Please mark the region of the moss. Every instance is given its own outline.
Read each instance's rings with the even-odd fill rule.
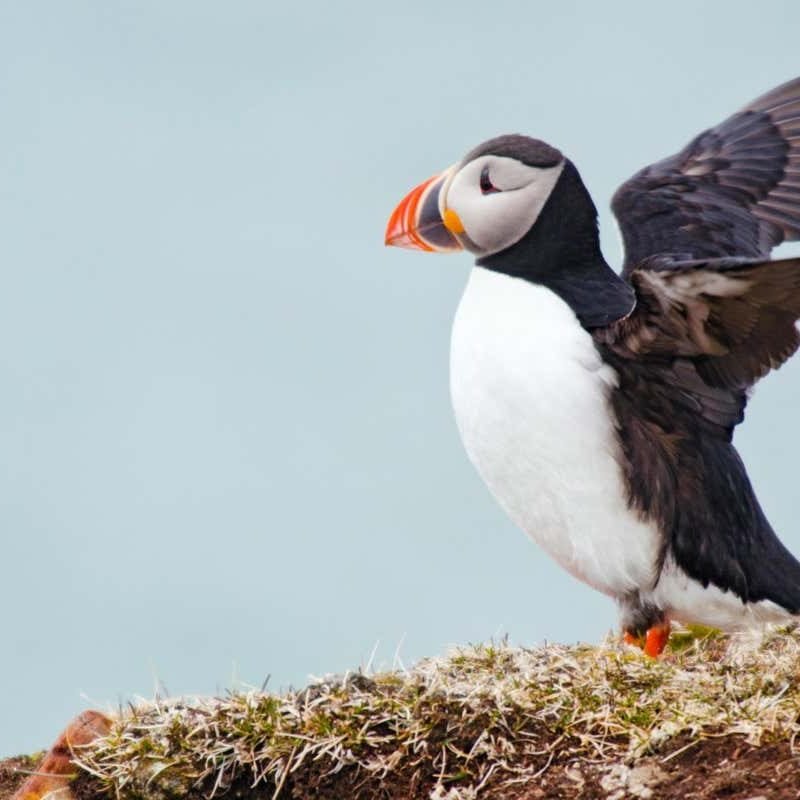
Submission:
[[[136,708],[121,717],[111,735],[81,752],[81,764],[121,797],[173,798],[192,791],[219,793],[245,775],[249,785],[280,795],[298,775],[315,775],[316,785],[323,786],[328,776],[345,774],[359,787],[403,772],[412,781],[428,780],[430,794],[456,785],[468,795],[491,779],[496,784],[519,782],[565,759],[628,759],[644,753],[668,754],[704,737],[743,734],[750,740],[792,740],[800,730],[800,639],[793,631],[774,631],[758,641],[723,639],[717,632],[690,630],[679,632],[668,656],[658,663],[613,641],[597,647],[549,645],[538,649],[514,648],[503,642],[460,648],[445,658],[425,660],[407,672],[351,675],[283,695],[252,693],[187,702],[161,702]]]
[[[670,636],[669,645],[669,650],[674,653],[680,653],[684,652],[696,644],[701,644],[724,638],[724,635],[719,630],[699,625],[690,625],[683,629],[675,632]]]

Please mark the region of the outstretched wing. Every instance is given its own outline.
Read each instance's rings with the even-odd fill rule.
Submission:
[[[797,350],[800,339],[795,323],[800,315],[800,258],[761,262],[738,259],[678,262],[658,256],[645,261],[628,276],[637,293],[637,306],[629,316],[596,333],[596,339],[625,361],[635,359],[679,393],[679,401],[690,406],[708,422],[722,427],[728,434],[741,419],[747,389],[770,370],[779,366]]]
[[[744,601],[769,600],[794,613],[800,613],[800,565],[777,539],[758,504],[744,468],[730,441],[735,426],[742,418],[749,386],[771,369],[779,366],[798,348],[800,337],[794,325],[800,314],[800,259],[759,262],[737,259],[677,263],[668,258],[652,258],[629,275],[637,293],[637,306],[628,317],[592,333],[606,360],[617,370],[618,385],[611,398],[621,438],[621,463],[629,490],[629,502],[646,518],[656,520],[668,543],[663,557],[669,557],[693,579],[731,591]]]
[[[760,97],[717,126],[700,134],[677,154],[641,170],[618,189],[611,202],[620,226],[625,248],[623,274],[626,278],[647,256],[666,255],[677,261],[735,256],[764,259],[779,242],[800,239],[800,77]]]

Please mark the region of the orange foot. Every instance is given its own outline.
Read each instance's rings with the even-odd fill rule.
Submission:
[[[75,776],[76,770],[72,760],[75,749],[109,733],[112,723],[110,719],[99,712],[90,710],[84,712],[73,720],[62,733],[44,757],[35,774],[30,776],[14,794],[11,800],[39,800],[48,796],[62,800],[72,800],[69,785]]]
[[[648,629],[644,637],[637,636],[627,631],[624,632],[623,638],[626,643],[640,647],[647,655],[653,658],[657,658],[663,651],[669,639],[671,627],[669,620]]]

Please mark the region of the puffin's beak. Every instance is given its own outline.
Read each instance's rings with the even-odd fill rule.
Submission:
[[[439,198],[440,192],[455,168],[452,167],[442,173],[434,176],[416,187],[403,198],[391,215],[385,232],[385,244],[388,245],[428,251],[449,252],[463,249],[461,244],[445,225],[439,210]]]

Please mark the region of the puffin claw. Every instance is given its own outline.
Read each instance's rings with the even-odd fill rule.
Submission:
[[[623,631],[623,640],[625,644],[638,647],[643,650],[644,644],[643,637],[637,636],[629,631]]]
[[[629,631],[623,631],[623,639],[626,644],[632,645],[641,648],[644,653],[652,658],[656,658],[660,656],[669,641],[671,626],[669,620],[657,625],[649,628],[644,636],[638,636]]]
[[[669,640],[671,628],[670,623],[667,621],[651,628],[647,631],[645,639],[644,651],[649,657],[656,658],[661,655]]]

